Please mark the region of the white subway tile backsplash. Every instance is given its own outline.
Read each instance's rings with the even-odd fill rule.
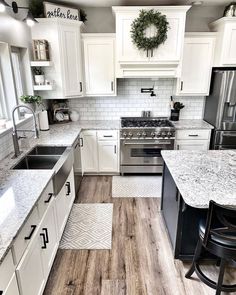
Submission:
[[[69,103],[70,108],[78,111],[80,115],[80,120],[103,120],[107,119],[116,120],[123,116],[140,116],[141,114],[142,110],[151,110],[154,117],[155,116],[170,116],[170,109],[169,104],[171,95],[173,95],[175,88],[175,79],[160,79],[156,80],[144,79],[118,79],[117,84],[117,97],[88,97],[70,100]],[[202,119],[205,101],[205,97],[176,97],[175,100],[184,103],[185,108],[181,110],[180,119]],[[150,94],[141,93],[141,88],[144,87],[154,87],[157,97],[150,97]]]

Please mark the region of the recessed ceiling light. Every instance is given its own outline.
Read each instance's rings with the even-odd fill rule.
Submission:
[[[192,5],[196,6],[200,6],[203,5],[203,1],[194,1],[193,0]]]

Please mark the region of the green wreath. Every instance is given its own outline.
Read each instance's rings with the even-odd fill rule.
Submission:
[[[166,41],[167,37],[167,33],[169,28],[169,24],[165,15],[163,15],[159,12],[155,11],[153,9],[151,10],[141,10],[138,18],[135,19],[131,25],[131,37],[133,42],[138,48],[139,49],[147,50],[147,55],[149,50],[153,51],[153,49],[158,47],[158,46]],[[154,25],[157,29],[157,33],[152,37],[146,37],[145,35],[145,31],[150,25]]]

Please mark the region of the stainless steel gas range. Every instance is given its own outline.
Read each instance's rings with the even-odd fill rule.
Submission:
[[[121,166],[120,168],[121,174],[130,173],[162,173],[163,167],[163,160],[161,156],[161,150],[170,150],[174,149],[175,129],[172,123],[167,118],[157,117],[143,118],[145,117],[122,117],[121,120],[120,141],[121,159]]]

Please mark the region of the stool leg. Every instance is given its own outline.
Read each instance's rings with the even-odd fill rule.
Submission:
[[[186,274],[185,276],[186,278],[190,278],[194,272],[195,270],[195,263],[200,257],[201,252],[202,248],[202,243],[201,239],[199,239],[196,247],[194,256],[191,266],[189,270]]]
[[[223,282],[224,275],[226,262],[224,259],[221,259],[220,268],[218,280],[216,290],[216,295],[220,295],[221,293],[221,289]]]

